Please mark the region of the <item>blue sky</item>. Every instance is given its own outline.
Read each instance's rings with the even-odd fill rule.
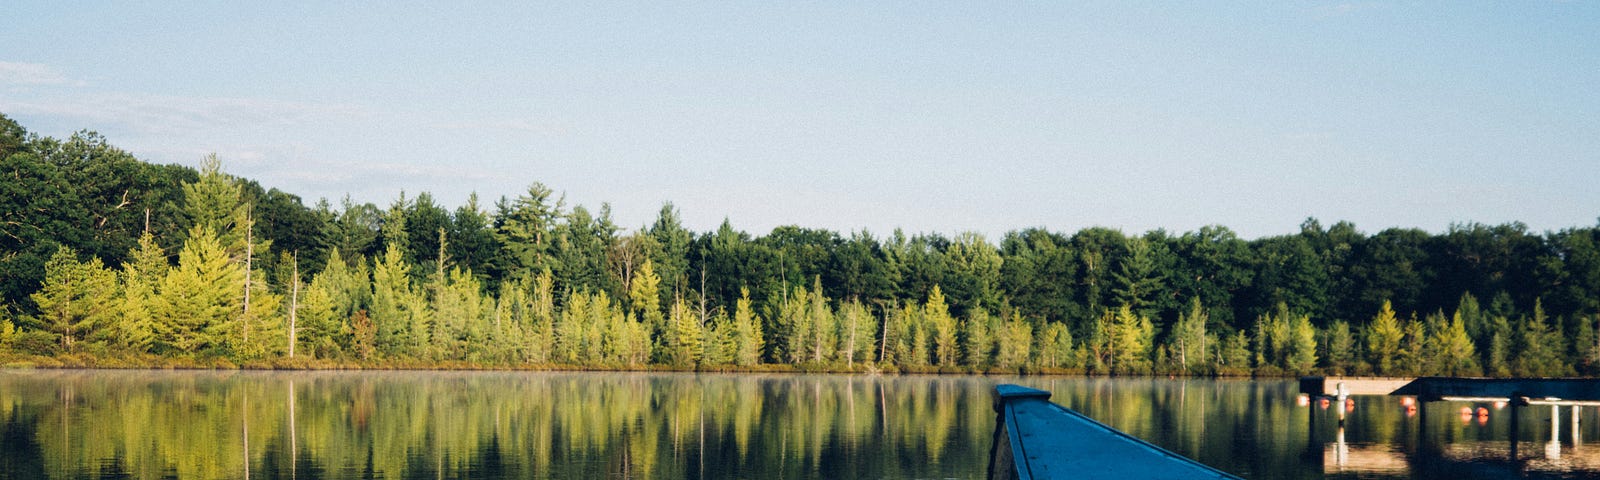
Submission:
[[[639,3],[89,2],[79,5],[24,1],[8,6],[0,35],[0,111],[40,134],[60,136],[91,128],[147,161],[196,165],[207,152],[217,152],[227,171],[315,200],[345,196],[386,206],[401,194],[427,191],[452,208],[477,191],[486,206],[540,181],[593,210],[608,201],[620,226],[637,227],[652,219],[664,200],[676,203],[692,230],[711,230],[725,218],[752,234],[790,223],[839,231],[980,232],[994,239],[1009,230],[1036,226],[1069,233],[1088,226],[1181,232],[1220,223],[1248,238],[1296,231],[1302,219],[1349,220],[1368,233],[1397,225],[1442,232],[1450,223],[1523,221],[1536,230],[1596,224],[1600,206],[1600,2],[1044,2],[865,2]]]

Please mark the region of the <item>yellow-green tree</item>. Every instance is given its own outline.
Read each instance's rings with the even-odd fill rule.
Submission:
[[[698,316],[691,312],[683,300],[679,298],[672,305],[668,321],[668,326],[662,347],[663,359],[666,363],[677,366],[694,366],[700,357],[704,333],[698,321]]]
[[[741,296],[737,302],[732,323],[732,339],[735,345],[733,357],[733,362],[738,365],[745,366],[754,365],[760,362],[760,357],[764,344],[760,317],[755,314],[751,306],[748,288],[741,288]]]
[[[163,277],[158,290],[160,299],[153,310],[156,317],[156,346],[160,350],[180,355],[190,355],[222,345],[237,327],[236,320],[241,313],[243,273],[239,265],[231,260],[212,231],[203,225],[198,225],[190,229],[179,256],[179,263]]]
[[[630,307],[633,314],[654,331],[661,331],[664,326],[664,320],[661,305],[659,290],[660,279],[654,271],[653,262],[646,258],[634,272],[628,288]]]
[[[1014,314],[1011,319],[1004,322],[999,332],[997,346],[996,365],[1005,368],[1020,368],[1029,361],[1033,339],[1032,326]]]
[[[931,289],[928,299],[923,308],[923,317],[927,325],[931,327],[933,335],[935,360],[939,366],[952,366],[957,364],[959,349],[955,320],[950,314],[946,300],[939,286],[935,285]]]
[[[1382,374],[1392,374],[1396,367],[1395,363],[1399,355],[1402,341],[1404,337],[1404,330],[1391,306],[1391,302],[1385,300],[1378,313],[1373,317],[1366,330],[1366,345],[1370,360],[1377,373]]]
[[[149,350],[154,340],[155,323],[154,306],[158,300],[156,288],[169,268],[165,254],[148,231],[139,238],[138,246],[130,252],[129,259],[122,264],[121,280],[123,293],[120,318],[114,323],[113,346],[124,351],[141,353]]]
[[[412,353],[410,347],[415,343],[414,336],[422,336],[425,332],[412,331],[413,316],[421,313],[411,311],[418,303],[412,298],[419,296],[413,289],[410,277],[411,265],[404,259],[398,244],[389,243],[381,259],[374,265],[373,274],[370,317],[376,328],[376,349],[383,354],[393,357]]]
[[[966,320],[963,324],[962,349],[963,357],[967,365],[978,367],[984,367],[990,365],[993,360],[996,342],[995,337],[997,327],[995,317],[991,316],[986,310],[980,308],[969,311]]]
[[[1289,339],[1286,366],[1289,371],[1302,374],[1311,372],[1316,364],[1317,332],[1307,315],[1294,315],[1289,326]]]
[[[872,362],[873,354],[877,351],[875,337],[879,329],[876,319],[860,301],[851,300],[841,304],[837,313],[840,337],[838,358],[844,361],[847,365],[852,366],[857,362]]]
[[[1214,347],[1208,343],[1207,325],[1210,316],[1202,305],[1198,296],[1191,299],[1190,307],[1187,312],[1180,313],[1178,320],[1173,327],[1172,339],[1169,351],[1176,356],[1179,364],[1185,371],[1194,372],[1206,366],[1209,360],[1208,349]]]
[[[40,310],[36,323],[45,330],[56,335],[62,349],[69,352],[76,350],[78,342],[96,336],[109,326],[120,310],[115,273],[105,269],[99,258],[93,258],[88,262],[79,262],[75,250],[61,245],[45,265],[45,280],[39,291],[31,295]]]
[[[1154,334],[1153,325],[1147,318],[1134,312],[1130,305],[1122,305],[1113,313],[1108,340],[1108,348],[1110,360],[1109,368],[1114,373],[1140,373],[1149,370],[1150,351]]]
[[[1049,322],[1041,330],[1037,338],[1039,363],[1042,367],[1057,368],[1069,366],[1073,355],[1073,340],[1070,332],[1066,325],[1060,322]]]
[[[1483,373],[1477,362],[1477,353],[1467,330],[1461,312],[1456,312],[1448,323],[1433,325],[1434,349],[1429,356],[1442,362],[1439,374],[1450,376],[1479,376]]]

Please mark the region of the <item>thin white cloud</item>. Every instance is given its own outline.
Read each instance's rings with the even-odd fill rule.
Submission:
[[[0,84],[19,85],[82,85],[82,82],[74,81],[56,68],[44,64],[0,61]]]
[[[474,131],[493,130],[544,135],[559,135],[565,133],[566,129],[553,125],[536,123],[524,120],[488,120],[482,121],[447,122],[434,124],[437,129],[446,130],[463,130]]]
[[[200,129],[269,127],[322,122],[332,119],[346,119],[363,115],[362,109],[347,105],[310,103],[248,98],[198,97],[124,93],[89,93],[64,98],[14,102],[6,106],[7,110],[21,114],[70,118],[87,125],[120,125],[136,132],[154,134],[170,134]]]

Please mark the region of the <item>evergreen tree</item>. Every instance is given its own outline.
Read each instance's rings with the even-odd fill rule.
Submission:
[[[986,310],[976,309],[968,312],[968,316],[963,325],[962,347],[963,357],[966,365],[977,367],[987,367],[992,363],[996,345],[995,333],[996,327],[994,318]]]
[[[300,299],[295,303],[296,313],[296,331],[297,352],[303,352],[313,358],[338,358],[351,343],[352,330],[336,312],[332,282],[327,274],[328,270],[324,270],[323,274],[316,275],[311,282],[304,286]]]
[[[833,354],[837,351],[838,329],[837,320],[823,292],[820,277],[814,277],[813,288],[809,295],[809,303],[806,312],[810,319],[806,333],[810,344],[808,348],[812,362],[820,364],[833,360]]]
[[[62,245],[45,265],[45,280],[39,291],[31,296],[41,312],[36,321],[41,328],[56,336],[63,351],[75,351],[79,341],[98,336],[111,325],[120,309],[115,273],[105,269],[98,257],[86,262],[79,262],[75,250]]]
[[[659,288],[660,279],[654,272],[653,262],[646,258],[641,265],[633,272],[633,276],[629,284],[629,297],[631,310],[643,323],[651,328],[653,332],[659,332],[663,330],[665,325],[661,307]]]
[[[202,224],[190,229],[179,256],[178,267],[168,270],[157,289],[160,299],[155,306],[157,350],[178,355],[192,355],[219,346],[229,338],[241,311],[243,276],[242,269],[228,257],[214,233]]]
[[[1116,271],[1111,275],[1115,281],[1112,292],[1116,301],[1131,308],[1137,314],[1143,316],[1151,315],[1154,303],[1154,298],[1163,285],[1163,280],[1160,274],[1149,242],[1143,238],[1133,237],[1126,242],[1127,254],[1120,259]]]
[[[1044,326],[1037,337],[1039,362],[1040,366],[1050,368],[1060,368],[1068,366],[1073,356],[1072,337],[1065,324],[1058,322],[1051,322]]]
[[[1153,326],[1149,319],[1135,313],[1129,305],[1123,305],[1116,310],[1109,337],[1111,356],[1110,365],[1112,373],[1144,373],[1150,368],[1150,353],[1154,335]]]
[[[1526,377],[1546,377],[1571,375],[1571,367],[1562,360],[1562,352],[1566,351],[1561,333],[1552,327],[1543,310],[1542,299],[1536,301],[1532,315],[1524,319],[1519,338],[1517,356],[1513,367],[1516,375]]]
[[[879,329],[876,320],[866,307],[857,301],[852,300],[842,304],[837,312],[840,326],[839,358],[843,360],[847,366],[854,366],[856,362],[870,362],[874,360],[873,355],[877,350],[875,336]]]
[[[1389,375],[1394,373],[1396,369],[1395,363],[1399,356],[1402,342],[1405,333],[1388,301],[1385,301],[1366,329],[1366,345],[1370,360],[1377,373],[1384,375]]]
[[[393,357],[412,353],[410,347],[416,343],[414,337],[422,336],[426,333],[413,330],[414,317],[422,314],[412,310],[419,303],[412,297],[420,297],[413,289],[410,277],[411,265],[404,258],[398,245],[391,243],[387,247],[383,256],[373,267],[371,319],[376,328],[375,346],[382,354]]]
[[[760,356],[764,346],[764,341],[761,329],[762,322],[760,318],[753,313],[748,289],[741,289],[741,296],[736,305],[735,312],[732,322],[732,337],[735,347],[733,357],[733,362],[738,365],[744,366],[757,365],[760,361]]]
[[[704,336],[697,316],[693,314],[683,300],[679,298],[673,303],[668,320],[668,328],[662,345],[663,360],[670,365],[681,366],[693,366],[698,362],[701,355],[702,341]]]
[[[1443,330],[1434,332],[1436,350],[1429,356],[1442,361],[1442,367],[1438,374],[1450,376],[1479,376],[1483,373],[1477,362],[1477,354],[1473,343],[1469,335],[1463,316],[1458,311],[1447,325],[1443,325]]]
[[[154,311],[158,296],[157,287],[169,268],[166,255],[149,232],[143,232],[137,246],[129,255],[129,260],[122,264],[123,301],[120,316],[111,335],[112,344],[121,350],[139,353],[147,352],[154,341],[156,319]]]
[[[957,364],[959,348],[957,340],[955,319],[950,315],[944,296],[939,286],[934,285],[923,308],[923,320],[931,327],[935,346],[934,350],[937,366],[952,366]]]
[[[1031,346],[1034,344],[1032,326],[1015,315],[1004,323],[999,335],[996,362],[999,367],[1011,369],[1023,367],[1029,360],[1031,353]]]
[[[1218,373],[1229,375],[1241,375],[1250,373],[1250,362],[1249,341],[1246,337],[1245,332],[1241,330],[1232,335],[1227,337],[1220,343],[1217,357],[1218,361]]]
[[[1316,330],[1312,325],[1308,316],[1297,314],[1289,324],[1289,339],[1287,361],[1287,370],[1299,374],[1310,373],[1316,364],[1317,358],[1316,351],[1317,347]]]
[[[1510,361],[1513,332],[1505,316],[1497,315],[1491,318],[1488,333],[1490,337],[1485,368],[1487,374],[1496,377],[1506,377],[1511,375],[1512,369]]]
[[[1330,324],[1325,332],[1325,349],[1323,357],[1329,373],[1337,375],[1348,374],[1355,368],[1356,354],[1356,341],[1347,322],[1339,319]]]
[[[1193,297],[1188,311],[1179,315],[1178,320],[1173,327],[1171,346],[1168,348],[1172,355],[1176,356],[1179,365],[1185,372],[1195,372],[1207,365],[1208,357],[1207,324],[1209,320],[1209,315],[1200,302],[1199,297]]]
[[[775,326],[772,339],[778,343],[776,360],[792,364],[799,364],[809,357],[805,333],[810,328],[809,324],[810,318],[806,311],[808,295],[804,287],[794,287],[793,292],[778,302],[774,316]]]

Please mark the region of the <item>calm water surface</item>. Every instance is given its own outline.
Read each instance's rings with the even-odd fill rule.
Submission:
[[[1459,409],[1477,404],[1434,403],[1420,417],[1391,398],[1358,398],[1345,429],[1338,428],[1334,410],[1298,405],[1293,381],[711,374],[463,372],[218,372],[0,371],[0,478],[535,478],[984,479],[993,427],[990,390],[996,382],[1017,383],[1054,392],[1053,400],[1164,447],[1248,478],[1582,478],[1600,475],[1600,445],[1584,444],[1583,438],[1600,439],[1593,410],[1574,431],[1567,408],[1553,426],[1549,406],[1527,409],[1513,450],[1508,415],[1489,406],[1489,417],[1460,416]]]

